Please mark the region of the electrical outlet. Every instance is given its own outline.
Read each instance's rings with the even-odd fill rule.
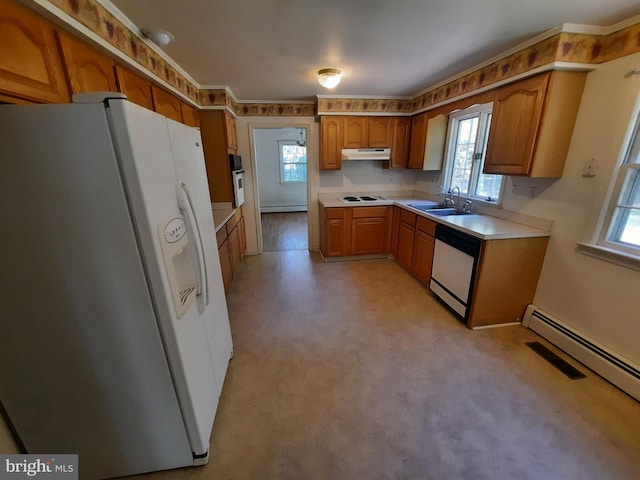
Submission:
[[[389,183],[392,183],[393,181],[393,176],[390,175],[389,178]]]
[[[596,176],[596,173],[599,167],[599,165],[597,160],[598,159],[592,158],[586,161],[583,167],[582,177],[592,177]]]

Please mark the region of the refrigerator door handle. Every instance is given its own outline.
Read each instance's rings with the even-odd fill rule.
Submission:
[[[198,261],[198,283],[197,296],[204,294],[203,298],[205,306],[209,304],[208,283],[204,253],[204,248],[196,215],[188,188],[185,183],[180,183],[178,193],[178,202],[181,209],[185,214],[188,224],[195,235],[196,239],[195,243]]]

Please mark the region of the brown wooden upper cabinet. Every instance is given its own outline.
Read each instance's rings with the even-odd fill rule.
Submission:
[[[179,122],[183,122],[180,101],[179,99],[170,93],[154,85],[151,86],[154,109],[157,112],[167,117]]]
[[[181,111],[183,123],[189,126],[196,127],[200,127],[199,116],[199,111],[195,108],[185,102],[181,102]]]
[[[22,98],[43,102],[62,103],[71,101],[65,78],[63,65],[59,54],[53,25],[15,2],[3,0],[0,10],[0,92]]]
[[[97,51],[82,41],[62,31],[57,31],[71,93],[102,91],[114,92],[118,90],[115,72],[115,61]]]
[[[320,150],[320,170],[341,170],[342,132],[343,122],[341,117],[329,116],[322,116],[320,122],[321,129],[320,134],[321,147]]]
[[[407,168],[408,163],[411,127],[411,117],[396,117],[392,119],[394,123],[393,132],[393,137],[391,149],[390,164],[390,168]]]
[[[411,135],[408,168],[433,171],[442,169],[443,162],[448,120],[448,116],[443,114],[434,116],[429,113],[423,113],[411,118]]]
[[[392,142],[393,134],[392,130],[393,126],[393,122],[391,117],[365,117],[349,116],[343,118],[343,137],[342,148],[390,148]]]
[[[199,111],[200,126],[210,193],[212,202],[226,202],[230,203],[234,202],[232,176],[228,153],[236,153],[237,149],[236,126],[232,115],[225,111],[205,109]]]
[[[552,71],[508,85],[497,90],[495,99],[483,173],[493,174],[526,175],[533,177],[561,177],[570,143],[586,78],[586,72]]]
[[[228,112],[224,110],[225,126],[225,131],[227,146],[227,150],[231,153],[237,153],[238,146],[237,137],[237,132],[236,121],[234,117]]]
[[[153,100],[151,92],[151,82],[137,74],[119,65],[116,65],[116,75],[119,91],[127,95],[128,100],[139,105],[151,110],[153,110]]]
[[[422,113],[411,118],[411,131],[408,168],[415,169],[422,169],[426,141],[427,123],[427,113]]]

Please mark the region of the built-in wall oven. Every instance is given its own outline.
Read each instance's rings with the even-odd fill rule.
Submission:
[[[241,206],[244,202],[244,184],[243,177],[244,171],[242,167],[242,160],[240,155],[234,154],[230,154],[229,156],[234,196],[234,205],[236,208]]]
[[[436,225],[434,253],[430,285],[432,292],[462,318],[467,322],[473,293],[473,286],[482,245],[482,240],[463,233],[442,224]]]

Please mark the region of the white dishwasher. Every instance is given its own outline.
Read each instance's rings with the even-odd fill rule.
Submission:
[[[483,241],[441,224],[437,224],[435,235],[435,244],[431,276],[430,287],[432,292],[462,318],[467,322],[473,291],[473,286],[479,257]]]

